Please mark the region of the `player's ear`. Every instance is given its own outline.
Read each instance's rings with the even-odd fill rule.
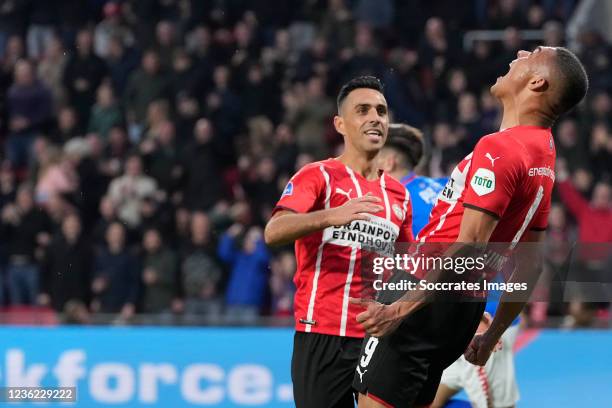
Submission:
[[[344,135],[345,135],[344,121],[342,117],[338,115],[335,115],[334,118],[334,125],[335,129],[339,134]]]
[[[528,88],[532,91],[535,92],[543,92],[547,90],[549,86],[549,83],[547,79],[543,77],[538,75],[531,78],[528,84]]]

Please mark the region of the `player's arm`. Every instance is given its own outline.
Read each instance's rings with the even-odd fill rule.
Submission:
[[[267,245],[271,246],[287,244],[307,235],[331,226],[339,226],[347,224],[355,220],[366,220],[369,218],[367,213],[376,213],[383,210],[383,207],[377,204],[381,199],[369,193],[364,196],[349,200],[343,206],[304,213],[299,213],[289,210],[280,210],[275,213],[266,226],[264,233],[265,241]]]
[[[488,329],[484,334],[475,336],[465,352],[465,358],[472,363],[478,365],[484,365],[501,337],[523,309],[543,270],[543,259],[538,243],[544,240],[545,232],[532,230],[526,233],[526,238],[515,250],[517,266],[507,283],[523,283],[527,285],[527,291],[504,292],[502,296],[493,321]]]
[[[520,179],[521,169],[519,156],[509,153],[498,139],[484,138],[479,142],[474,151],[464,199],[464,211],[457,241],[445,251],[443,257],[448,258],[464,257],[465,258],[475,258],[488,242],[497,225],[500,216],[505,210]],[[407,316],[432,301],[436,291],[412,290],[405,293],[403,297],[389,306],[380,305],[369,301],[357,300],[353,303],[360,303],[368,309],[356,317],[363,326],[367,332],[377,337],[390,333]],[[435,269],[427,273],[426,280],[430,283],[445,282],[447,275],[455,272],[442,269]]]
[[[506,330],[523,309],[542,271],[542,257],[536,243],[542,241],[545,233],[541,231],[529,231],[525,242],[517,250],[517,266],[508,282],[513,283],[527,283],[527,291],[504,292],[490,327],[484,334],[475,336],[465,352],[465,359],[471,363],[482,366],[486,364],[497,343]]]
[[[356,299],[351,299],[351,303],[363,305],[367,310],[357,316],[357,320],[369,334],[375,337],[383,336],[391,332],[400,324],[403,319],[432,301],[435,295],[435,291],[423,290],[418,288],[406,292],[400,299],[388,306],[370,300]],[[462,220],[458,240],[444,253],[443,257],[476,257],[488,241],[498,222],[498,218],[493,214],[480,210],[466,207]],[[448,275],[456,272],[442,269],[434,269],[428,273],[426,278],[429,283],[433,283],[445,281]]]
[[[489,240],[498,222],[498,217],[485,211],[478,209],[466,207],[463,215],[458,238],[456,242],[445,252],[444,257],[475,257],[480,250]],[[433,296],[434,292],[418,290],[408,292],[398,301],[394,304],[398,314],[402,318],[414,312],[424,306]],[[444,274],[456,273],[453,271],[440,270],[436,269],[427,274],[427,278],[428,282],[434,282],[444,281]]]

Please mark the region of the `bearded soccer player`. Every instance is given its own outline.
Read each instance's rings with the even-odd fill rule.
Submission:
[[[337,98],[338,114],[334,119],[335,128],[344,138],[344,152],[339,157],[308,164],[296,173],[288,183],[265,229],[265,240],[268,245],[278,245],[295,241],[295,251],[297,260],[295,306],[295,334],[291,369],[295,403],[298,408],[354,407],[355,397],[351,383],[365,332],[355,319],[362,308],[349,302],[349,297],[360,297],[365,284],[361,275],[362,249],[388,255],[394,249],[394,241],[413,242],[411,230],[411,207],[407,190],[396,180],[378,169],[374,160],[386,141],[389,121],[388,109],[380,81],[373,77],[357,77],[343,86]]]
[[[482,138],[471,153],[454,169],[432,212],[430,221],[417,237],[417,242],[458,243],[464,246],[492,242],[508,243],[511,247],[521,242],[541,242],[546,228],[554,179],[555,148],[550,128],[559,116],[570,110],[582,100],[588,88],[588,80],[584,68],[576,56],[565,48],[537,47],[533,52],[519,51],[505,76],[499,78],[490,90],[503,104],[503,117],[500,131]],[[517,299],[509,293],[504,294],[491,325],[484,333],[474,336],[484,309],[484,302],[465,301],[452,303],[430,301],[434,293],[416,289],[389,305],[358,299],[351,300],[367,309],[356,317],[367,332],[358,369],[366,374],[354,376],[354,385],[360,392],[359,407],[414,407],[427,406],[432,403],[443,371],[463,353],[468,362],[481,366],[485,364],[500,338],[525,305],[525,296]],[[536,250],[528,262],[519,262],[510,279],[514,282],[536,282],[541,269],[541,261]],[[440,273],[428,282],[439,282]]]

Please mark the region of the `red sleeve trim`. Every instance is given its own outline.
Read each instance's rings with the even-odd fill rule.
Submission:
[[[373,400],[387,408],[394,408],[394,406],[386,402],[382,399],[374,395],[370,392],[368,392],[366,396]]]
[[[286,206],[278,205],[273,209],[271,216],[272,214],[272,216],[277,213],[275,212],[282,211],[290,211],[294,213],[300,213],[300,212],[292,208]]]

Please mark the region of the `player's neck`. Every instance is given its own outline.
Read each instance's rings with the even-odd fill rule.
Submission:
[[[540,112],[536,103],[538,101],[522,101],[518,103],[514,100],[510,101],[503,101],[503,115],[500,130],[504,130],[512,127],[521,126],[534,126],[547,128],[552,126],[553,120],[547,117]]]
[[[366,157],[362,154],[357,154],[350,152],[346,151],[336,158],[352,170],[368,180],[376,180],[379,176],[379,169],[375,166],[374,159],[375,155],[371,158]]]

